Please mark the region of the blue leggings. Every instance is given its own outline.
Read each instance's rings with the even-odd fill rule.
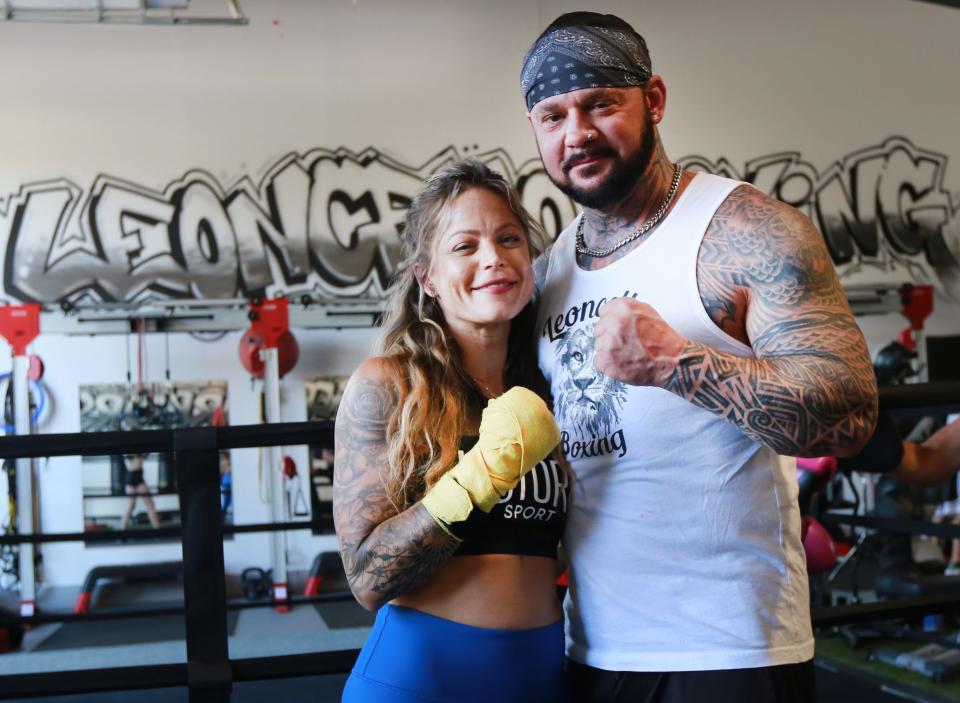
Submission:
[[[474,627],[439,618],[416,610],[387,604],[379,610],[372,631],[359,656],[344,689],[342,703],[560,703],[567,700],[564,666],[564,638],[562,621],[540,628],[521,630],[504,630]]]

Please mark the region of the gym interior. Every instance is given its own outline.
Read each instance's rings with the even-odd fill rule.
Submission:
[[[373,347],[399,249],[398,232],[411,199],[426,178],[452,159],[475,156],[518,185],[524,204],[553,239],[577,215],[578,206],[551,183],[541,163],[518,90],[519,65],[529,43],[553,17],[576,8],[615,13],[640,28],[669,87],[669,108],[659,134],[682,166],[745,181],[806,213],[821,232],[873,360],[895,369],[879,400],[904,440],[921,443],[960,412],[960,193],[957,72],[960,65],[960,3],[909,0],[650,2],[539,0],[5,0],[0,3],[0,63],[6,92],[0,111],[0,232],[3,279],[0,295],[0,391],[5,399],[0,512],[0,699],[63,701],[336,700],[375,618],[350,595],[332,524],[333,420],[347,380]],[[960,701],[960,567],[950,570],[956,479],[921,490],[820,462],[797,468],[811,542],[808,553],[819,701]]]

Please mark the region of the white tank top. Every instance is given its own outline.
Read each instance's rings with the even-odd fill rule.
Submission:
[[[568,656],[581,663],[613,671],[672,671],[746,668],[796,663],[812,659],[814,649],[809,610],[807,577],[801,541],[795,463],[750,439],[733,424],[660,388],[629,386],[600,375],[593,367],[593,326],[605,301],[629,295],[648,303],[683,336],[739,356],[753,356],[750,348],[721,331],[710,319],[699,297],[695,266],[701,241],[712,216],[738,182],[698,173],[658,228],[629,254],[599,271],[583,271],[575,262],[575,221],[559,236],[551,252],[538,315],[540,365],[550,383],[564,450],[574,472],[574,486],[564,543],[571,560],[571,587],[566,603]]]

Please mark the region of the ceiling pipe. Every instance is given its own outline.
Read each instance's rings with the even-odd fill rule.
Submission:
[[[96,0],[94,4],[64,2],[62,7],[31,7],[29,2],[18,3],[14,0],[2,0],[2,21],[43,22],[73,24],[178,25],[207,25],[244,26],[249,24],[249,19],[243,12],[237,0],[224,0],[226,12],[223,16],[198,15],[193,17],[189,13],[189,0],[137,0],[133,3],[112,3],[108,0]]]

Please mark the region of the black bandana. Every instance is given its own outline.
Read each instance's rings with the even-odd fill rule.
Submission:
[[[597,87],[631,87],[644,85],[651,75],[651,64],[645,40],[624,21],[614,16],[588,12],[577,12],[561,16],[550,25],[526,53],[521,73],[521,87],[528,110],[543,99],[584,88]]]

